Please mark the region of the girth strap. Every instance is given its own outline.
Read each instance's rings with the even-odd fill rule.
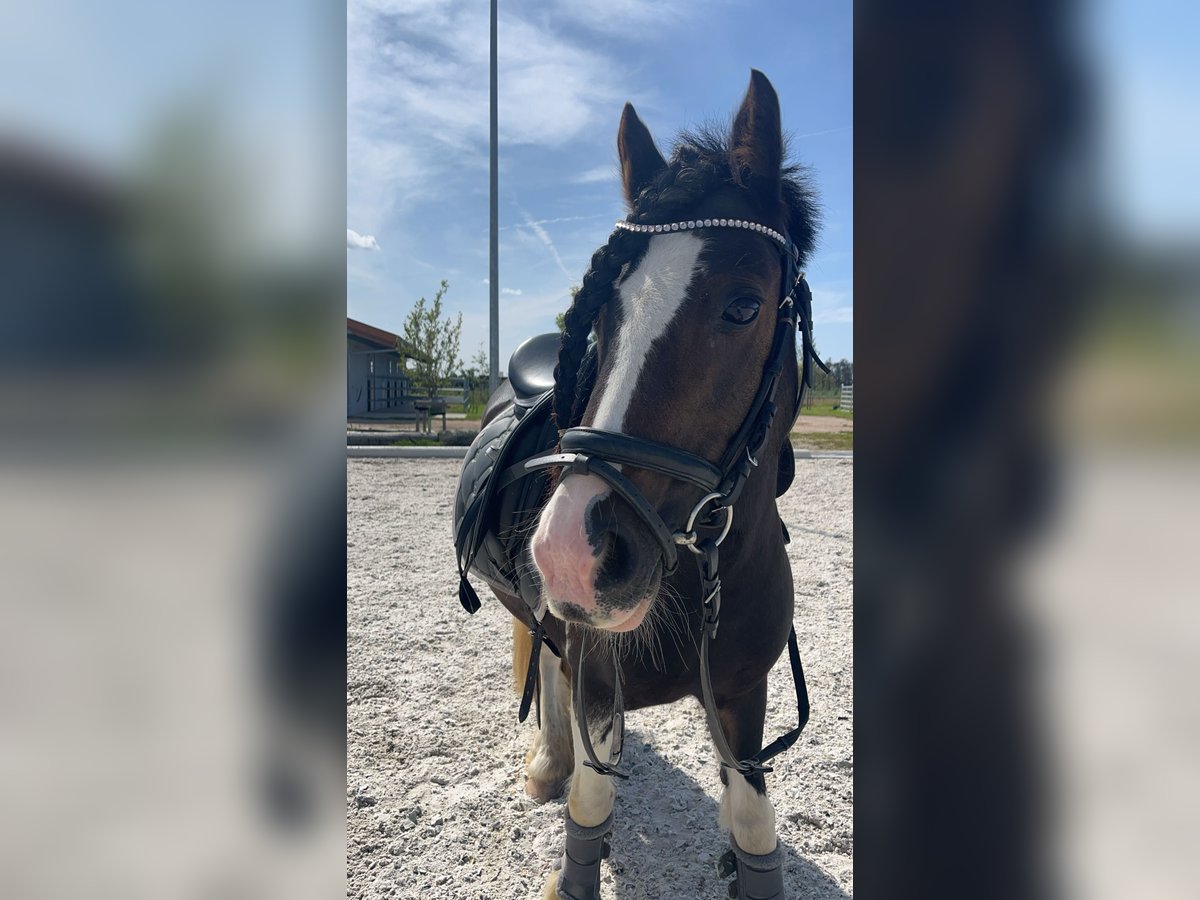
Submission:
[[[541,688],[540,669],[540,652],[544,645],[557,657],[561,658],[561,652],[547,634],[540,620],[536,620],[534,629],[529,630],[532,640],[532,645],[518,713],[519,722],[525,722],[532,704],[536,703],[536,720],[539,730],[541,726],[540,707]]]
[[[536,699],[537,703],[536,722],[539,729],[541,728],[540,705],[540,678],[539,661],[540,653],[545,633],[542,625],[539,620],[530,631],[532,642],[529,661],[521,700],[518,715],[519,722],[523,723],[527,719],[532,700]]]

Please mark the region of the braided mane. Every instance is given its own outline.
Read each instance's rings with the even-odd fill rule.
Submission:
[[[579,424],[596,372],[581,372],[588,346],[588,337],[602,308],[613,296],[615,283],[625,268],[643,253],[650,238],[645,234],[615,229],[605,244],[595,251],[577,293],[565,315],[558,360],[555,370],[554,416],[560,432]],[[659,224],[685,217],[684,213],[723,183],[745,187],[747,173],[731,169],[730,136],[726,129],[704,128],[681,133],[675,142],[669,164],[638,194],[627,220],[637,224]],[[818,214],[814,194],[805,169],[791,163],[782,169],[781,196],[787,234],[799,251],[801,265],[807,260],[814,246]]]

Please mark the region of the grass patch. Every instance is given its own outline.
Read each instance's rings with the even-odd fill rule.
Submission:
[[[465,405],[461,402],[447,401],[447,413],[463,413],[467,419],[477,419],[481,417],[485,406],[485,401],[473,401]]]
[[[840,397],[834,396],[814,396],[808,395],[800,411],[802,415],[830,416],[849,420],[853,420],[853,413],[840,409]]]
[[[793,447],[798,449],[821,450],[853,450],[853,432],[792,432],[791,437]]]

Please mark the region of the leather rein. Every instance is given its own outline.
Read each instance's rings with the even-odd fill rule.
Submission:
[[[695,454],[657,442],[588,427],[567,428],[561,435],[557,452],[528,459],[511,467],[502,478],[503,485],[544,469],[560,468],[564,474],[591,474],[602,478],[630,507],[648,527],[662,550],[665,575],[677,571],[679,546],[692,552],[699,568],[704,618],[699,656],[702,699],[709,731],[723,766],[745,775],[772,771],[765,763],[794,744],[809,719],[809,701],[794,626],[789,633],[788,648],[798,708],[798,725],[747,759],[738,759],[730,748],[719,720],[710,674],[710,643],[718,637],[722,588],[719,572],[719,547],[730,532],[735,504],[768,439],[777,410],[775,397],[781,372],[793,352],[789,336],[798,326],[802,341],[802,361],[793,420],[798,415],[805,385],[812,387],[812,363],[830,371],[815,353],[812,341],[811,291],[799,266],[799,253],[791,241],[766,227],[739,221],[736,226],[765,232],[781,246],[784,275],[772,345],[755,398],[718,466]],[[614,654],[613,710],[609,761],[598,760],[587,726],[582,658],[585,651],[582,641],[573,676],[573,708],[588,766],[603,775],[628,778],[619,767],[624,737],[624,716],[620,662]],[[693,485],[705,491],[681,530],[673,529],[630,480],[619,471],[620,464],[653,471]],[[539,616],[532,631],[533,645],[518,717],[523,723],[535,698],[540,727],[540,681],[537,659],[546,634]],[[652,227],[656,231],[682,230],[702,223],[678,223]],[[703,519],[700,514],[711,505],[711,509]]]

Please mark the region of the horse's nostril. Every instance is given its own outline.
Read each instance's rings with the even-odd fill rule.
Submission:
[[[633,542],[618,532],[610,532],[605,535],[604,542],[606,553],[604,557],[602,574],[605,580],[620,583],[632,577],[635,573],[637,560],[636,548]]]

